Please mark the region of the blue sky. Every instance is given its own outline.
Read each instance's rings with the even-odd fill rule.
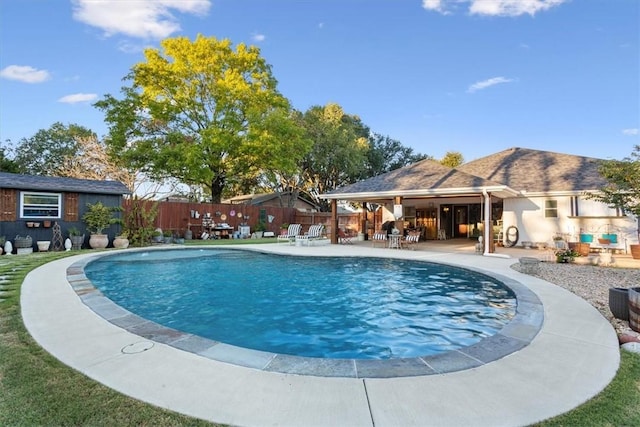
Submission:
[[[91,105],[106,94],[119,95],[122,79],[133,65],[142,60],[142,48],[157,47],[161,38],[202,34],[258,46],[279,83],[278,88],[298,111],[335,101],[348,113],[359,116],[372,131],[396,139],[418,152],[441,158],[448,151],[459,151],[468,161],[515,146],[602,158],[624,158],[640,143],[640,0],[193,0],[0,0],[0,141],[17,141],[57,122],[82,124],[103,137],[107,132],[102,113]]]

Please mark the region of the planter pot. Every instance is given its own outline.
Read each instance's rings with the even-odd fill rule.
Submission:
[[[622,320],[629,321],[629,305],[628,288],[618,288],[614,287],[609,289],[609,307],[611,312],[615,318]]]
[[[84,242],[85,237],[86,236],[83,235],[79,236],[70,236],[69,238],[72,244],[72,249],[76,250],[80,250],[81,249]]]
[[[568,244],[570,249],[571,249],[577,252],[582,256],[589,256],[590,250],[590,244],[588,243],[580,243],[572,242]]]
[[[107,247],[109,242],[108,235],[104,234],[91,234],[89,241],[89,244],[91,248],[96,249],[103,249]]]
[[[163,240],[165,244],[171,244],[173,242],[173,238],[171,237],[164,237],[164,240]]]
[[[632,330],[640,333],[640,287],[637,287],[628,289],[629,307],[629,324]]]
[[[153,242],[158,243],[162,243],[164,239],[165,238],[161,235],[157,236],[153,236],[152,238]]]
[[[129,244],[129,240],[126,238],[119,236],[118,236],[114,239],[113,244],[114,248],[121,249],[123,249],[128,248]]]
[[[52,242],[48,241],[37,241],[38,251],[43,252],[45,252],[49,250],[50,244]]]
[[[23,237],[17,236],[14,240],[14,244],[13,246],[17,249],[27,248],[31,248],[33,246],[32,239],[30,236]]]
[[[640,244],[633,244],[629,245],[631,253],[633,259],[640,259]]]

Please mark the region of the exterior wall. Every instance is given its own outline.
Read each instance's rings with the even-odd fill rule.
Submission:
[[[593,234],[594,242],[604,233],[613,233],[618,235],[619,247],[624,250],[629,244],[638,243],[636,217],[616,216],[614,211],[603,204],[590,201],[586,203],[582,200],[578,200],[578,210],[579,216],[572,216],[571,204],[573,200],[571,196],[546,196],[542,197],[516,198],[504,199],[503,226],[503,232],[511,226],[517,226],[519,233],[518,246],[523,241],[553,243],[553,235],[561,234],[567,242],[580,242],[580,233],[588,232]],[[558,218],[545,218],[545,204],[546,200],[557,200]]]
[[[86,226],[81,218],[87,210],[87,204],[100,201],[107,206],[117,207],[121,206],[122,196],[118,195],[89,194],[77,193],[62,193],[54,191],[35,191],[41,193],[62,194],[60,218],[21,218],[20,199],[21,190],[7,190],[3,191],[16,191],[15,203],[13,207],[14,214],[11,220],[4,220],[11,215],[5,215],[0,223],[0,236],[5,236],[6,240],[13,242],[16,236],[30,236],[33,241],[33,248],[37,248],[36,241],[53,241],[53,226],[56,221],[60,226],[63,243],[68,236],[69,228],[74,227],[85,233],[85,242],[84,247],[88,247],[89,234],[86,230]],[[119,225],[114,224],[106,230],[111,242],[120,229]],[[40,227],[27,227],[28,222],[40,223]],[[69,195],[76,195],[75,202],[71,202],[73,198],[65,197]],[[50,227],[45,227],[45,221],[50,221]],[[78,204],[70,209],[69,203]],[[115,213],[113,217],[118,217],[119,213]]]

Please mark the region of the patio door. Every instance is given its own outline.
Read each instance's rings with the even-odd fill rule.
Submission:
[[[469,234],[469,212],[468,205],[457,205],[453,207],[453,237],[462,237],[466,238]]]

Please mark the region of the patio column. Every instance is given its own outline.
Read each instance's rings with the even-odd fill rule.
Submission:
[[[484,253],[493,253],[495,250],[493,239],[493,232],[491,212],[492,212],[491,205],[491,195],[483,189],[484,207],[484,240],[483,244],[484,248]]]
[[[367,229],[367,214],[368,210],[367,206],[367,202],[363,202],[362,205],[362,211],[360,229],[364,236],[364,240],[368,240]]]
[[[332,198],[331,202],[331,232],[330,236],[331,244],[338,244],[338,227],[337,204],[337,200],[333,199]]]
[[[400,234],[403,234],[404,228],[404,221],[402,220],[395,220],[394,223],[395,228],[397,228],[400,232]],[[397,205],[402,205],[403,198],[400,196],[395,196],[394,199],[394,206]],[[403,211],[402,214],[403,216]]]

